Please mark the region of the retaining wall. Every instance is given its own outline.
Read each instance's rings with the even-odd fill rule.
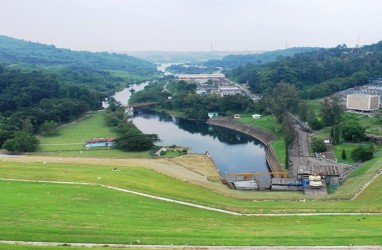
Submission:
[[[268,164],[270,168],[271,172],[282,172],[284,171],[281,167],[280,163],[276,156],[276,155],[271,146],[271,142],[277,139],[277,137],[270,133],[260,128],[252,127],[251,125],[237,122],[232,119],[221,117],[216,117],[208,119],[207,124],[223,127],[237,131],[243,133],[252,137],[258,140],[264,144],[266,148],[265,152],[267,152],[265,156]],[[277,177],[282,177],[280,176],[274,176]]]

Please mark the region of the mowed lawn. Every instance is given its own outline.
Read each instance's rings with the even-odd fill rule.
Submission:
[[[74,165],[49,163],[45,164],[41,163],[0,162],[0,177],[5,178],[40,180],[67,181],[94,183],[104,184],[168,198],[219,208],[246,213],[297,213],[302,212],[306,213],[317,212],[382,212],[382,191],[378,192],[374,191],[375,196],[367,201],[349,200],[344,200],[344,197],[351,197],[374,173],[373,167],[366,165],[349,178],[346,185],[341,186],[334,194],[322,197],[305,197],[302,192],[245,192],[232,190],[229,196],[218,192],[161,174],[141,166],[129,165],[118,167],[118,171],[111,171],[112,167],[92,165]],[[213,185],[224,185],[217,183]],[[380,163],[381,159],[375,163]]]
[[[111,243],[121,243],[162,244],[187,245],[343,245],[367,245],[382,244],[382,216],[305,216],[259,217],[234,216],[156,200],[94,186],[32,183],[0,181],[0,188],[2,192],[0,199],[2,206],[0,213],[0,239],[5,240]]]
[[[41,151],[69,150],[79,150],[84,149],[85,143],[88,140],[94,138],[101,138],[114,137],[117,135],[108,127],[107,127],[104,121],[104,111],[98,111],[90,114],[80,120],[69,123],[63,126],[59,130],[59,135],[55,136],[39,136],[40,144]]]
[[[85,149],[85,142],[90,139],[95,138],[99,138],[116,137],[116,133],[110,129],[111,128],[105,125],[104,116],[105,110],[91,113],[79,120],[66,124],[59,129],[59,134],[55,136],[47,136],[41,135],[37,138],[40,140],[40,146],[37,154],[76,157],[94,157],[117,158],[126,158],[130,157],[141,158],[145,158],[149,156],[146,151],[142,152],[125,152],[119,149],[95,148],[88,150]]]

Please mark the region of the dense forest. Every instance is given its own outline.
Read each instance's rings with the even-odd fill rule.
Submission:
[[[17,131],[24,131],[32,134],[38,132],[42,132],[43,124],[54,122],[53,124],[57,124],[70,121],[87,111],[100,109],[102,99],[106,97],[99,92],[89,87],[85,86],[70,84],[63,84],[58,81],[56,76],[36,71],[28,73],[23,73],[18,70],[10,70],[0,66],[0,146],[8,139],[12,139]]]
[[[249,64],[237,67],[231,70],[225,72],[228,77],[240,83],[248,83],[254,92],[261,93],[274,87],[278,82],[286,82],[295,85],[305,98],[314,98],[323,97],[344,89],[358,85],[363,85],[367,83],[369,77],[380,77],[382,70],[382,41],[376,44],[359,48],[347,48],[346,45],[340,45],[334,48],[316,50],[309,52],[297,54],[291,57],[283,57],[274,62],[267,63],[262,65],[254,64]]]
[[[215,68],[220,67],[224,69],[229,69],[237,67],[242,65],[251,64],[259,65],[275,61],[283,57],[288,57],[298,53],[310,52],[311,51],[317,50],[320,48],[305,47],[297,48],[290,48],[281,50],[269,51],[261,53],[256,54],[236,55],[229,55],[220,60],[210,60],[202,64],[208,68]]]
[[[38,141],[32,135],[39,132],[48,133],[61,124],[73,120],[88,111],[101,109],[103,100],[119,88],[125,87],[139,81],[154,78],[157,73],[155,65],[146,61],[125,55],[71,51],[67,49],[59,49],[52,46],[18,40],[0,35],[0,146],[12,152],[36,150]]]

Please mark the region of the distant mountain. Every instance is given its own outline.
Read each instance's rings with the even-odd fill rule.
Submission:
[[[242,54],[244,52],[240,51],[196,51],[192,52],[192,51],[188,52],[174,51],[133,51],[129,52],[119,52],[124,53],[153,62],[159,64],[185,63],[195,64],[199,64],[206,61],[211,60],[218,60],[228,55]]]
[[[154,64],[147,61],[123,54],[119,54],[103,52],[94,53],[85,51],[73,51],[69,49],[63,49],[57,48],[53,45],[48,45],[16,39],[0,35],[0,64],[8,64],[31,65],[39,67],[76,67],[85,69],[110,71],[113,70],[120,70],[132,75],[147,76],[152,75],[156,73],[156,67]]]
[[[249,64],[264,64],[269,62],[276,61],[280,57],[285,57],[292,56],[298,53],[310,52],[311,51],[317,50],[320,48],[306,47],[298,47],[296,48],[290,48],[281,50],[269,51],[261,53],[252,54],[238,55],[230,55],[226,56],[220,60],[210,60],[204,63],[203,65],[209,68],[221,67],[225,69],[230,69],[239,66]]]

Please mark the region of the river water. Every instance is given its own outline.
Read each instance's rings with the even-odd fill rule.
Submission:
[[[163,145],[167,146],[174,145],[189,147],[189,153],[204,153],[208,152],[211,156],[222,176],[228,173],[257,172],[269,172],[265,158],[265,148],[259,141],[243,134],[227,129],[209,125],[203,122],[197,122],[155,113],[144,113],[140,112],[132,118],[133,123],[143,132],[149,134],[153,133],[157,134],[161,140],[157,145]],[[131,93],[130,92],[131,87],[129,87],[115,94],[114,98],[123,104],[126,104]],[[144,88],[145,84],[132,86],[137,91]]]

